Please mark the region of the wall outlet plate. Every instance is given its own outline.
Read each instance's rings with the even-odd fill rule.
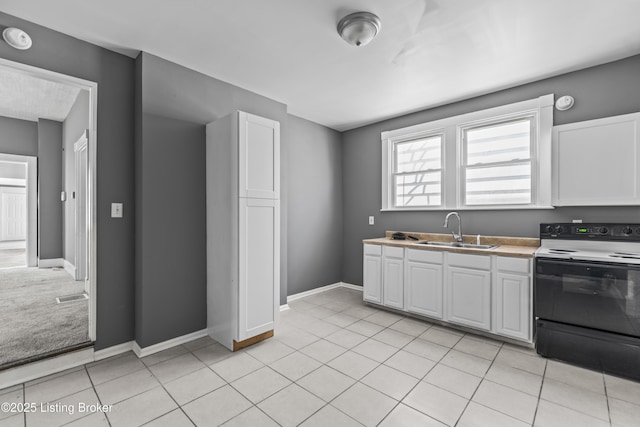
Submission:
[[[123,203],[112,203],[111,206],[111,217],[114,218],[122,218],[123,216]]]
[[[370,225],[374,225],[374,216],[369,216],[368,219],[368,224]]]

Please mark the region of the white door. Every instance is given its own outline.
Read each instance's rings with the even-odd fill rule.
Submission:
[[[276,310],[279,306],[280,274],[280,200],[256,199],[250,199],[240,198],[239,203],[239,238],[238,329],[238,342],[274,329],[275,323]]]
[[[530,312],[530,276],[498,272],[496,284],[496,333],[510,337],[529,341],[531,339],[530,335],[532,316]]]
[[[26,240],[27,232],[26,188],[5,187],[0,189],[0,241],[22,241]]]
[[[279,122],[243,112],[238,112],[239,152],[239,197],[255,198],[280,199],[280,126]]]
[[[491,271],[480,270],[458,267],[447,267],[447,278],[446,282],[447,294],[447,320],[451,322],[473,327],[484,330],[491,330]]]
[[[85,291],[89,292],[88,288],[89,284],[87,274],[88,226],[87,192],[88,184],[88,145],[87,132],[74,144],[75,160],[76,186],[75,199],[75,234],[76,238],[75,259],[75,279],[85,281]]]
[[[443,289],[443,266],[440,264],[434,264],[412,261],[407,261],[405,282],[407,289],[407,310],[413,313],[433,317],[441,320],[443,316],[442,305],[443,297],[442,293]]]

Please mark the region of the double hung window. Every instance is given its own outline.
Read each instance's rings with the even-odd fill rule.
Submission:
[[[382,133],[382,210],[485,209],[522,209],[551,208],[551,130],[553,122],[553,94],[534,99],[438,120]]]

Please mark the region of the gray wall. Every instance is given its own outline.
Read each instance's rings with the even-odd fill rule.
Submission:
[[[34,41],[32,48],[27,51],[21,51],[11,48],[5,43],[0,43],[0,57],[9,60],[93,81],[98,83],[97,166],[97,338],[95,346],[97,350],[133,340],[134,220],[133,212],[134,200],[133,176],[134,60],[49,29],[0,12],[0,28],[17,27],[27,31]],[[110,202],[124,202],[125,217],[121,219],[110,219]]]
[[[344,253],[343,281],[362,285],[362,239],[383,236],[386,230],[445,232],[442,225],[446,211],[426,212],[380,212],[381,202],[381,132],[483,109],[533,98],[549,93],[574,96],[576,103],[572,109],[564,112],[554,110],[554,125],[562,124],[640,111],[640,55],[611,63],[574,72],[463,101],[388,120],[343,133],[344,227],[343,249]],[[481,234],[537,237],[539,223],[577,219],[588,221],[640,221],[640,207],[578,207],[549,210],[461,211],[464,234]],[[376,221],[375,226],[367,226],[367,217],[374,214]]]
[[[75,210],[76,200],[74,196],[76,189],[75,164],[75,156],[74,145],[89,127],[89,113],[90,109],[89,100],[89,92],[81,89],[67,117],[63,123],[63,156],[62,160],[63,166],[63,189],[67,194],[67,198],[63,205],[63,253],[64,259],[75,266]]]
[[[288,190],[289,204],[288,227],[288,295],[294,294],[341,281],[342,261],[342,155],[341,134],[336,131],[298,117],[289,115],[288,123],[289,139],[289,181]]]
[[[38,123],[38,256],[39,260],[62,258],[62,249],[63,245],[62,230],[63,223],[62,214],[62,204],[60,197],[62,186],[62,122],[40,119]]]
[[[136,342],[143,347],[206,328],[206,247],[205,150],[205,125],[147,114],[142,115],[142,151],[141,166],[143,174],[140,198],[142,220],[138,225],[142,240],[135,243],[141,247],[140,276],[136,283],[141,286],[141,298],[136,301],[136,317],[141,321],[136,326]]]
[[[0,117],[0,153],[18,155],[37,156],[38,152],[38,135],[37,122],[4,117]],[[0,14],[0,23],[2,23],[2,14]],[[0,43],[0,50],[1,46],[5,43]]]
[[[141,53],[136,60],[136,80],[138,85],[135,102],[136,110],[135,138],[136,228],[136,285],[135,340],[143,347],[206,328],[205,192],[204,181],[205,125],[236,110],[241,110],[279,121],[282,135],[282,158],[286,160],[287,146],[287,117],[285,105],[146,53]],[[286,187],[287,163],[282,160],[282,258],[281,271],[285,272],[287,267],[286,228]],[[281,274],[281,300],[286,302],[287,274]]]

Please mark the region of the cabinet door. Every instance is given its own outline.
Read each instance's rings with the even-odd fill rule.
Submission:
[[[446,318],[450,322],[473,327],[484,330],[491,330],[491,271],[479,270],[457,267],[447,267],[446,294],[447,307]]]
[[[640,113],[630,114],[557,126],[553,130],[553,172],[552,176],[553,188],[553,204],[557,206],[586,205],[640,205],[640,154],[639,137]]]
[[[280,126],[279,122],[243,112],[238,112],[239,162],[239,197],[275,199],[280,199]]]
[[[443,318],[442,304],[443,298],[442,292],[443,288],[443,266],[440,264],[434,264],[412,261],[407,261],[405,271],[405,281],[407,297],[406,309],[410,312],[439,319]]]
[[[529,341],[531,340],[531,328],[532,314],[530,310],[530,302],[531,280],[530,276],[526,275],[514,274],[498,272],[496,279],[496,294],[495,299],[496,311],[496,333],[509,337]]]
[[[276,200],[254,199],[239,199],[239,242],[238,251],[239,255],[238,298],[238,342],[274,329],[276,310],[279,306],[280,272],[280,202]]]
[[[383,258],[383,305],[399,309],[404,309],[404,276],[403,278],[404,263],[403,258],[393,258],[385,256]]]
[[[363,299],[366,301],[379,304],[382,304],[382,273],[381,256],[377,255],[369,255],[365,253],[363,260]]]

